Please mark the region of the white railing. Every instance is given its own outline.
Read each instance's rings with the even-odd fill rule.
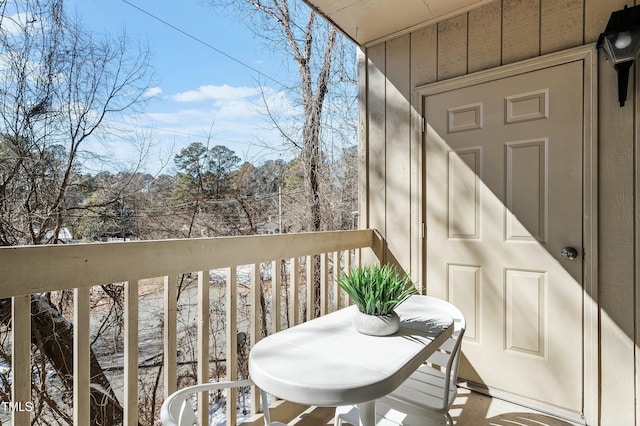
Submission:
[[[197,369],[199,383],[210,380],[209,270],[226,269],[225,307],[226,347],[226,374],[230,380],[238,376],[237,347],[238,316],[236,275],[239,266],[248,266],[250,287],[250,312],[249,339],[252,344],[261,338],[260,271],[265,262],[271,269],[270,326],[271,332],[279,331],[284,313],[288,314],[290,325],[314,317],[315,291],[308,291],[306,283],[314,281],[315,268],[319,265],[320,299],[320,315],[349,303],[337,286],[336,275],[361,261],[362,249],[369,249],[372,261],[380,257],[382,243],[378,234],[371,230],[197,239],[40,246],[0,247],[0,299],[12,298],[12,402],[25,404],[31,400],[31,295],[74,288],[73,418],[76,425],[90,424],[90,292],[92,286],[124,282],[124,387],[121,404],[124,409],[123,424],[138,425],[139,309],[139,282],[144,279],[162,277],[164,284],[163,392],[165,396],[177,389],[177,276],[186,273],[197,273],[198,291]],[[12,413],[13,425],[30,425],[29,410],[17,410]],[[283,298],[283,270],[287,275],[289,298]],[[252,402],[252,413],[257,411],[257,400]],[[228,410],[227,416],[234,417],[234,410]],[[228,424],[235,424],[233,418],[228,418]],[[300,265],[304,265],[304,272],[300,274]],[[300,318],[300,312],[305,312],[305,318]],[[207,412],[201,404],[200,412]]]

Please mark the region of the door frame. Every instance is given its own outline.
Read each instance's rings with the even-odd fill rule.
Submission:
[[[572,62],[582,62],[584,75],[583,102],[583,280],[583,395],[583,420],[588,424],[598,424],[599,411],[599,373],[598,304],[597,201],[597,78],[598,55],[595,43],[575,48],[439,82],[418,86],[413,91],[413,106],[417,116],[412,121],[414,138],[412,150],[416,153],[412,167],[416,187],[421,189],[412,202],[417,210],[415,229],[423,229],[422,235],[417,235],[412,243],[412,247],[418,247],[419,283],[426,283],[426,213],[427,199],[424,167],[426,167],[425,149],[426,137],[424,113],[424,100],[429,96],[487,82],[493,81]],[[549,407],[541,405],[536,407],[543,411],[549,411]],[[490,394],[497,395],[495,391],[488,389]]]

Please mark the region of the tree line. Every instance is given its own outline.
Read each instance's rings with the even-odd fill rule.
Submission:
[[[139,172],[77,174],[69,191],[67,204],[69,211],[64,225],[75,239],[85,241],[107,241],[112,240],[184,238],[302,232],[311,230],[310,214],[305,204],[304,175],[301,158],[268,160],[256,165],[240,159],[234,151],[223,145],[208,146],[195,141],[174,156],[177,173],[155,176]],[[323,230],[352,229],[357,205],[357,150],[352,147],[344,149],[333,161],[325,160],[322,170],[320,206]],[[49,242],[65,242],[62,235],[49,235]]]

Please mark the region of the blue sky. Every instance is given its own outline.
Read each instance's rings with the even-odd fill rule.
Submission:
[[[125,29],[129,37],[149,44],[155,77],[152,89],[153,98],[145,108],[145,115],[126,117],[110,124],[124,131],[152,144],[144,170],[156,174],[166,162],[165,172],[172,172],[174,154],[192,141],[227,146],[243,159],[257,163],[270,158],[289,158],[278,136],[270,127],[262,109],[262,98],[258,89],[259,81],[264,86],[273,106],[282,114],[293,109],[282,88],[267,78],[185,35],[121,0],[67,0],[65,4],[69,13],[76,12],[85,28],[95,32],[117,34]],[[282,56],[273,49],[267,49],[238,17],[212,9],[204,0],[126,0],[140,8],[278,81],[291,80]],[[91,149],[113,154],[125,169],[138,157],[135,148],[123,141],[114,149],[111,141],[101,147],[94,143]],[[274,149],[264,148],[265,143]]]

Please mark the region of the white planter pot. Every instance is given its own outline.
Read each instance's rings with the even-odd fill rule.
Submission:
[[[379,336],[386,336],[391,335],[398,331],[400,324],[399,316],[394,312],[386,316],[380,316],[368,315],[358,311],[352,319],[352,324],[355,330],[366,335]]]

